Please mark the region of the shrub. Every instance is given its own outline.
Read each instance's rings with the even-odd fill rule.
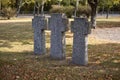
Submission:
[[[2,12],[2,17],[7,17],[5,18],[9,19],[15,15],[16,10],[11,8],[12,7],[8,7],[7,9],[7,7],[3,9]]]
[[[89,17],[91,12],[91,8],[88,6],[79,5],[78,8],[77,14],[76,14],[79,18],[81,16],[85,17]]]
[[[50,13],[64,13],[64,7],[63,6],[53,5],[52,6],[51,10],[50,8]]]
[[[64,8],[64,12],[67,16],[67,17],[71,18],[74,12],[74,7],[72,6],[65,6]]]
[[[71,17],[72,16],[74,11],[74,7],[72,6],[63,6],[53,5],[51,9],[50,8],[50,13],[65,13],[67,17]]]
[[[51,9],[50,8],[50,13],[65,13],[68,18],[69,16],[69,18],[73,15],[75,11],[75,7],[71,6],[63,6],[53,5]],[[82,17],[87,17],[88,18],[89,17],[91,12],[91,8],[89,6],[85,6],[79,5],[78,7],[77,14],[76,12],[77,17],[84,16]]]

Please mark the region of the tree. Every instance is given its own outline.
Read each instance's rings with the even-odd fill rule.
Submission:
[[[96,26],[96,19],[97,9],[99,1],[100,0],[88,0],[88,4],[90,5],[92,11],[91,12],[91,28],[95,28]]]
[[[15,0],[0,0],[0,12],[2,17],[9,19],[14,16],[16,11],[15,6]]]
[[[17,10],[17,17],[20,12],[20,9],[26,5],[28,5],[30,8],[30,4],[34,3],[34,0],[19,0],[15,3],[18,5]]]
[[[19,14],[20,10],[23,5],[22,2],[24,0],[20,0],[16,3],[18,4],[16,16],[16,18]]]
[[[107,9],[107,13],[106,18],[110,17],[109,16],[109,12],[111,8],[115,5],[119,4],[120,2],[120,0],[100,0],[99,6],[103,8],[102,9],[106,8]]]
[[[37,8],[37,15],[39,15],[40,11],[39,13],[40,10],[40,6],[41,8],[41,13],[43,16],[44,12],[44,4],[49,0],[35,0],[34,9],[34,16],[35,14],[35,8]]]
[[[109,14],[110,8],[113,7],[113,1],[115,0],[101,0],[99,5],[102,7],[104,8],[102,9],[106,8],[107,9],[107,13],[106,18],[108,18]]]
[[[76,16],[78,9],[79,4],[79,0],[76,0],[76,3],[74,16],[76,17]]]

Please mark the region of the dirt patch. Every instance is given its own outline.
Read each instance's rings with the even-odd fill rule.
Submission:
[[[93,36],[98,39],[108,40],[113,41],[119,43],[120,43],[120,28],[104,28],[100,29],[102,28],[99,28],[92,30],[92,34],[89,36]]]

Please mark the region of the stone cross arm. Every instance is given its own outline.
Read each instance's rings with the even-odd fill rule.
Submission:
[[[55,13],[51,15],[51,19],[50,17],[48,23],[48,27],[50,30],[54,30],[57,31],[55,30],[63,32],[68,30],[68,19],[64,16],[62,15],[64,14],[62,14]]]
[[[47,29],[47,21],[44,16],[35,16],[33,20],[32,18],[32,25],[34,29],[45,30]]]
[[[81,35],[86,35],[90,34],[90,29],[88,20],[85,18],[75,18],[74,21],[71,22],[71,32],[76,33],[83,34]]]

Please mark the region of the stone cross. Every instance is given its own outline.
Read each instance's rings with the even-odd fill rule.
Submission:
[[[39,54],[37,55],[45,54],[46,53],[45,42],[45,31],[47,28],[47,21],[44,16],[35,16],[33,20],[32,18],[32,24],[34,31],[34,54]]]
[[[87,65],[88,61],[88,58],[87,45],[88,47],[87,42],[87,38],[89,37],[87,37],[90,32],[89,23],[87,19],[85,18],[75,18],[73,22],[71,24],[71,31],[74,33],[73,38],[74,36],[73,41],[73,47],[72,58],[72,62],[79,65]]]
[[[50,57],[54,59],[64,59],[65,57],[65,31],[69,30],[68,29],[68,26],[67,25],[68,21],[66,17],[62,14],[57,13],[53,13],[51,16],[51,18],[49,18],[48,27],[49,30],[50,28],[51,32],[51,44],[50,53]]]

